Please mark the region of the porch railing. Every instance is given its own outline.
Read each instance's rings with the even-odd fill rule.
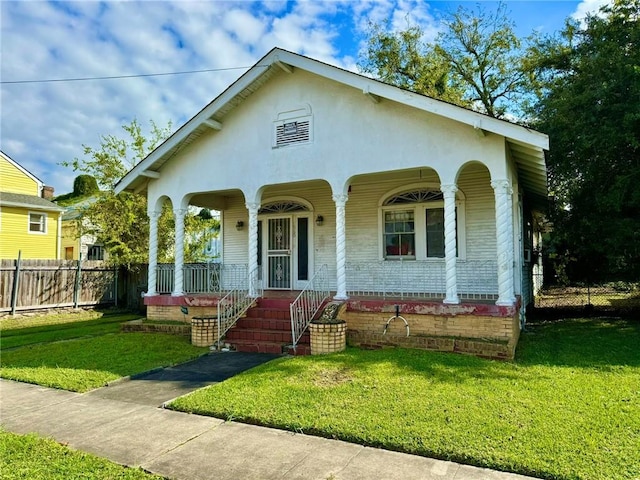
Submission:
[[[330,295],[328,284],[327,271],[327,265],[322,265],[314,274],[305,287],[290,306],[290,311],[292,331],[292,344],[295,350],[296,345],[313,318],[323,303]]]
[[[217,307],[217,340],[216,345],[219,350],[221,339],[226,333],[249,308],[257,298],[263,296],[263,289],[261,280],[259,280],[258,269],[254,269],[241,285],[237,286],[229,291],[226,295],[219,300]]]
[[[246,282],[247,274],[247,264],[197,263],[193,264],[185,264],[183,267],[183,289],[185,293],[219,293],[233,289],[241,285]],[[174,288],[175,274],[175,264],[158,264],[157,269],[156,292],[160,294],[167,294],[172,292]]]
[[[351,296],[367,296],[403,298],[410,297],[444,299],[446,291],[445,259],[434,259],[422,261],[411,260],[383,261],[347,263],[346,267],[347,281],[347,293]],[[497,282],[497,263],[493,261],[481,261],[457,260],[457,290],[461,299],[476,300],[488,299],[493,300],[497,298],[498,289]]]

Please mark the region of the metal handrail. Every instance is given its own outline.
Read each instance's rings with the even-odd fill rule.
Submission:
[[[226,333],[251,306],[257,299],[263,295],[263,290],[262,283],[259,279],[259,268],[255,268],[248,277],[246,283],[230,290],[226,295],[219,300],[217,307],[217,339],[216,346],[220,351],[220,345],[221,339]]]
[[[294,350],[304,332],[308,327],[315,315],[329,295],[327,276],[327,265],[322,265],[314,274],[305,287],[290,306],[290,311],[292,331],[292,342]]]

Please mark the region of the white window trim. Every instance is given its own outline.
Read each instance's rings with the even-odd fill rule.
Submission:
[[[41,235],[46,235],[48,230],[47,226],[48,222],[47,214],[45,212],[37,211],[29,211],[28,214],[27,230],[28,234]],[[30,227],[32,223],[31,218],[32,215],[41,215],[43,218],[43,231],[32,231]]]
[[[444,261],[444,257],[427,257],[426,238],[426,210],[430,208],[444,208],[444,201],[440,200],[421,203],[413,203],[397,204],[385,206],[384,201],[399,193],[420,188],[432,188],[439,191],[439,186],[421,184],[414,186],[408,186],[397,188],[385,195],[379,205],[378,224],[378,243],[379,261],[397,261],[401,259],[405,261],[430,261],[439,262]],[[414,256],[402,256],[387,258],[385,254],[384,233],[384,212],[389,211],[398,211],[414,210],[415,245],[416,251]],[[457,260],[466,260],[466,217],[464,196],[459,190],[456,194],[457,246]]]

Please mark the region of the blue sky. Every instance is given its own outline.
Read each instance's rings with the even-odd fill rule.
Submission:
[[[0,88],[0,148],[60,194],[70,191],[76,173],[58,163],[82,156],[82,144],[98,147],[101,135],[123,136],[121,126],[136,118],[146,128],[151,118],[161,126],[172,120],[174,129],[178,128],[272,48],[280,47],[355,71],[368,23],[389,21],[394,28],[405,28],[408,21],[421,25],[430,39],[441,29],[441,18],[461,5],[473,9],[478,4],[493,10],[498,3],[489,1],[465,2],[417,0],[322,0],[253,2],[249,1],[93,1],[59,2],[0,0],[0,77],[2,82],[146,74],[209,69],[232,69],[206,73],[107,80],[37,83],[1,83]],[[608,0],[511,0],[506,3],[519,35],[526,36],[534,30],[550,34],[562,28],[566,17],[582,18],[587,11],[594,11]]]

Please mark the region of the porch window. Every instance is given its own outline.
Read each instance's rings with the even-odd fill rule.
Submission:
[[[413,259],[417,260],[438,259],[443,259],[445,254],[444,198],[442,192],[436,188],[419,187],[390,195],[381,201],[382,255],[383,259]],[[465,254],[464,240],[464,198],[459,196],[456,205],[456,256],[463,259]]]
[[[431,257],[444,258],[445,254],[444,227],[444,208],[428,208],[425,210],[426,214],[426,241],[427,257]]]
[[[104,260],[104,249],[102,246],[98,245],[92,245],[88,247],[87,260]]]
[[[28,229],[29,233],[46,233],[46,214],[42,213],[33,213],[29,212],[29,218]]]
[[[394,210],[384,212],[384,234],[385,258],[415,258],[415,212],[412,210]]]

